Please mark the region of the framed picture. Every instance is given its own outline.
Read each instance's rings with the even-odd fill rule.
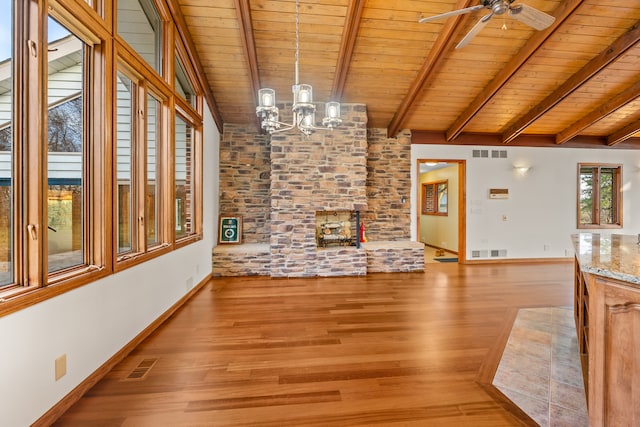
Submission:
[[[220,216],[219,220],[218,235],[218,244],[236,244],[241,243],[242,229],[242,216]]]

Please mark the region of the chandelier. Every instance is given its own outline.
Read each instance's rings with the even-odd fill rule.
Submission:
[[[306,136],[321,128],[316,127],[315,117],[316,107],[313,102],[312,85],[299,83],[299,0],[296,0],[295,25],[295,83],[292,87],[293,96],[292,115],[292,123],[279,122],[279,110],[276,106],[275,90],[268,88],[261,88],[258,93],[258,105],[256,109],[256,114],[261,120],[261,127],[270,134],[287,131],[296,128]],[[332,129],[341,124],[339,102],[326,102],[325,107],[325,116],[322,121],[322,127]]]

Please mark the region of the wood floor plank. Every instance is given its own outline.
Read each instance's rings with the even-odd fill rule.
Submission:
[[[362,277],[275,279],[261,277],[215,278],[58,419],[55,426],[350,426],[354,425],[399,426],[507,426],[530,425],[531,420],[510,406],[485,383],[500,353],[506,324],[513,320],[514,309],[525,307],[564,306],[572,305],[573,263],[465,265],[441,263],[427,264],[425,273],[374,274]],[[139,378],[130,378],[132,371],[150,366]]]

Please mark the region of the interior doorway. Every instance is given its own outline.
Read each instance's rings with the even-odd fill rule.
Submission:
[[[454,262],[465,263],[466,257],[466,160],[438,159],[418,159],[418,190],[417,235],[419,241],[425,243],[425,262]]]

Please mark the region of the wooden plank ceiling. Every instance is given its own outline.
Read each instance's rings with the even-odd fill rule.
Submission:
[[[487,9],[421,24],[420,18],[479,4],[479,0],[300,0],[299,43],[300,82],[313,85],[315,102],[332,101],[367,104],[369,128],[387,128],[391,137],[402,129],[411,129],[415,134],[435,135],[452,143],[471,140],[472,135],[492,136],[491,141],[515,144],[527,138],[542,136],[556,144],[592,144],[606,146],[639,146],[640,116],[640,0],[515,0],[557,17],[552,27],[539,32],[505,15],[495,16],[471,43],[461,49],[454,48],[475,23],[487,13]],[[225,123],[257,125],[255,111],[258,88],[274,87],[278,102],[290,102],[295,60],[295,0],[175,0],[201,63],[220,128]]]

